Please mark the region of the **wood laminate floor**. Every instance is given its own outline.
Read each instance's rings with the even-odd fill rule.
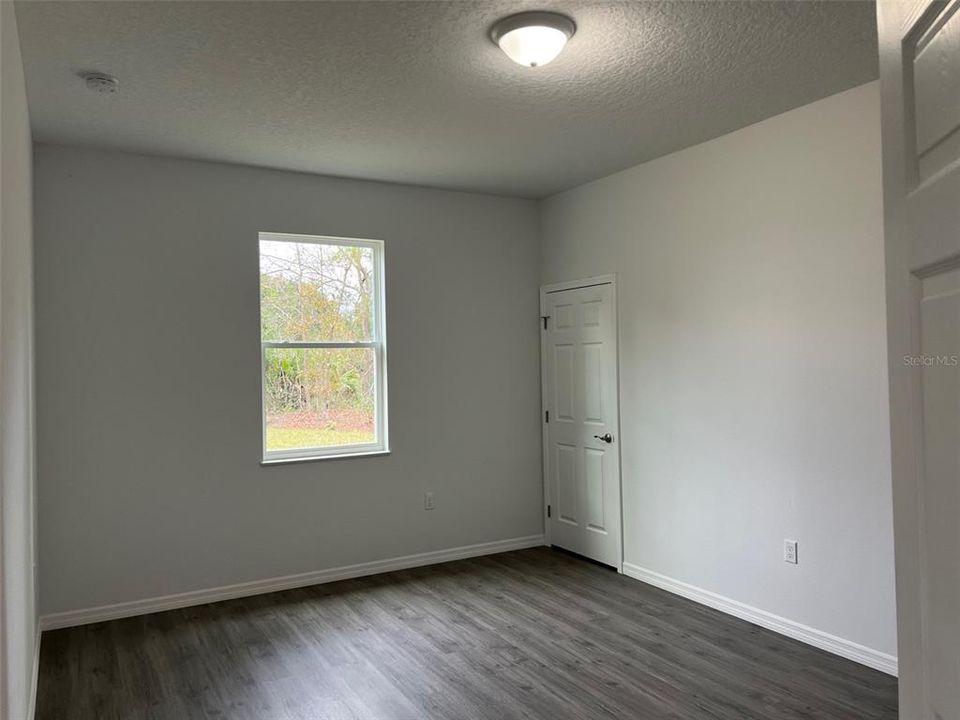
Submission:
[[[888,720],[896,717],[897,692],[895,679],[738,620],[592,564],[544,547],[44,633],[42,643],[37,720],[190,720],[198,717],[237,720],[372,720],[541,718],[548,720],[600,718],[765,720],[800,719]]]

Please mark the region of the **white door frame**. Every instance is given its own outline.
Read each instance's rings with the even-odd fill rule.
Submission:
[[[548,428],[545,420],[547,408],[548,390],[546,386],[546,375],[543,371],[543,362],[547,352],[547,336],[544,330],[543,319],[546,315],[546,295],[558,292],[601,285],[611,285],[611,309],[613,318],[616,368],[614,381],[617,400],[617,411],[615,422],[619,471],[618,476],[619,490],[620,530],[617,539],[619,561],[616,568],[619,573],[623,573],[623,534],[624,530],[623,489],[622,436],[620,428],[619,341],[618,291],[616,273],[585,277],[584,279],[540,285],[541,387],[541,410],[540,417],[542,433],[542,452],[543,514],[546,545],[552,545],[550,520],[547,516],[547,506],[552,504],[548,472],[549,450]]]

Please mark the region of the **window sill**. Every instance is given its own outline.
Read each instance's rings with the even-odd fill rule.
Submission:
[[[281,465],[329,460],[338,460],[354,458],[359,458],[383,456],[387,456],[391,454],[391,450],[374,450],[361,452],[298,457],[265,459],[261,460],[260,465],[265,466]]]

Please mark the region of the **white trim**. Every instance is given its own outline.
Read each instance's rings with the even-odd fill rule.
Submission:
[[[606,284],[616,284],[616,273],[612,274],[607,274],[570,281],[541,285],[541,300],[545,294]]]
[[[268,348],[293,349],[309,349],[313,348],[328,349],[350,349],[359,348],[374,349],[378,347],[378,342],[327,342],[287,341],[269,342],[265,341],[261,343],[263,347]]]
[[[37,624],[36,631],[35,648],[30,693],[28,700],[28,708],[27,719],[32,720],[35,718],[37,699],[40,660],[41,640],[41,636],[42,630],[39,622]]]
[[[265,452],[260,465],[285,464],[291,461],[307,461],[329,459],[342,459],[354,457],[362,457],[378,455],[389,455],[390,451],[379,443],[365,443],[361,444],[329,446],[323,448],[312,448],[280,450]]]
[[[548,351],[547,340],[547,333],[542,323],[546,310],[546,286],[541,286],[539,308],[540,318],[538,325],[540,336],[540,353],[541,397],[540,422],[541,426],[542,486],[542,515],[544,526],[544,534],[545,542],[548,546],[552,546],[551,518],[547,515],[547,508],[551,503],[549,480],[549,430],[546,420],[546,413],[549,409],[549,392],[547,386],[547,374],[544,369]]]
[[[540,546],[544,545],[544,535],[533,535],[434,551],[285,576],[108,605],[45,615],[40,618],[40,626],[43,631],[105,621],[291,589],[463,559]]]
[[[372,451],[364,451],[352,452],[341,454],[315,455],[299,456],[279,458],[273,458],[261,461],[260,466],[273,466],[329,460],[339,460],[352,458],[375,457],[390,456],[392,451],[386,450],[374,450]]]
[[[365,238],[353,238],[340,236],[318,235],[264,231],[259,231],[259,240],[282,242],[313,243],[326,245],[361,246],[373,248],[383,248],[384,241],[379,239]]]
[[[894,676],[898,674],[898,661],[896,657],[814,628],[799,623],[766,611],[632,564],[624,562],[623,573],[630,577],[691,600],[820,649]]]

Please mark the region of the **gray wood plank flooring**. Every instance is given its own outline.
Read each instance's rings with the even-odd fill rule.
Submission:
[[[44,633],[42,639],[37,720],[187,720],[206,718],[237,720],[372,720],[541,718],[547,720],[618,718],[704,720],[889,720],[897,717],[896,679],[783,637],[557,551],[539,548]]]

